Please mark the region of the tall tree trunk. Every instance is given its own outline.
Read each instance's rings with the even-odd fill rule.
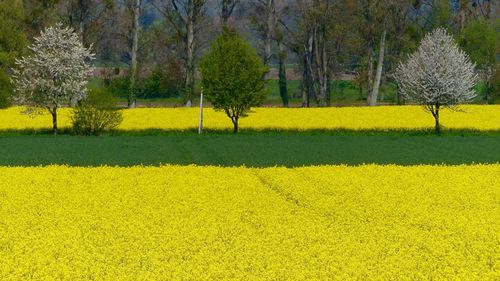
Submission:
[[[85,29],[84,23],[85,11],[85,5],[84,1],[86,0],[79,0],[78,2],[80,15],[79,16],[79,29],[80,39],[86,47],[84,35]]]
[[[381,85],[386,85],[387,85],[387,82],[386,69],[384,66],[382,72]],[[379,101],[384,101],[385,97],[385,94],[384,87],[382,86],[382,90],[379,90],[380,94],[379,97],[380,95]]]
[[[320,25],[315,28],[314,33],[314,52],[315,56],[314,67],[315,79],[319,84],[319,90],[316,96],[317,104],[322,107],[326,105],[326,100],[328,85],[328,57],[326,48],[325,35],[325,25]]]
[[[304,54],[303,59],[304,59],[303,64],[304,64],[302,74],[302,88],[301,92],[302,100],[302,107],[308,107],[308,103],[309,81],[308,82],[309,76],[308,72],[307,59],[307,54]]]
[[[284,107],[288,107],[288,95],[287,86],[286,67],[285,62],[286,56],[286,52],[284,49],[283,44],[279,41],[278,40],[279,56],[278,54],[279,62],[279,88],[280,94],[283,104]]]
[[[265,40],[265,53],[264,64],[269,65],[270,63],[272,52],[272,48],[271,50],[272,44],[272,34],[274,27],[274,1],[272,0],[267,0],[266,6],[267,16]]]
[[[137,64],[138,42],[139,24],[140,10],[141,0],[135,0],[133,8],[133,14],[132,37],[131,59],[130,72],[130,86],[128,98],[128,107],[132,108],[136,107],[136,90],[137,68]]]
[[[439,135],[441,131],[439,119],[440,107],[439,103],[437,103],[433,112],[432,113],[435,119],[435,133]]]
[[[189,106],[192,104],[192,100],[194,95],[194,77],[195,73],[194,56],[195,43],[194,36],[195,31],[194,31],[197,14],[195,10],[196,9],[195,5],[194,0],[189,0],[188,3],[187,29],[186,56],[186,68],[185,89],[185,93],[186,105]]]
[[[223,25],[227,25],[228,22],[236,6],[239,2],[239,0],[222,0],[221,18],[222,22]]]
[[[58,133],[57,115],[57,108],[52,108],[54,109],[49,110],[51,114],[52,117],[53,129],[52,128],[53,135],[57,135]]]
[[[377,98],[379,90],[382,73],[384,60],[385,48],[386,34],[386,30],[385,27],[381,35],[380,44],[379,57],[378,57],[376,74],[371,96],[368,101],[370,106],[375,106],[377,102]]]
[[[329,79],[328,66],[329,68],[328,61],[329,61],[325,44],[327,43],[325,42],[324,41],[324,37],[322,41],[321,39],[322,44],[321,49],[321,63],[319,67],[321,71],[319,78],[320,86],[320,106],[326,106],[327,104],[327,96]]]
[[[314,87],[313,82],[312,62],[313,56],[313,46],[314,40],[313,33],[309,31],[308,40],[304,46],[303,55],[303,60],[304,58],[303,65],[303,89],[302,96],[303,100],[302,107],[310,107],[310,100],[313,96]]]
[[[332,102],[332,96],[334,95],[336,86],[335,80],[330,77],[328,77],[327,82],[327,87],[326,94],[327,92],[326,99],[326,106],[331,106]],[[342,95],[342,89],[340,92],[340,95]]]
[[[313,66],[312,68],[313,62],[313,57],[314,37],[314,33],[310,31],[307,44],[305,52],[306,54],[306,62],[305,66],[307,69],[307,81],[306,79],[307,85],[307,107],[310,107],[310,100],[315,96],[314,89]]]
[[[367,99],[368,103],[369,103],[371,91],[372,91],[373,79],[373,48],[371,44],[370,45],[368,49],[368,58],[367,77]]]
[[[239,129],[239,123],[238,125],[239,118],[237,117],[233,117],[231,118],[233,125],[233,133],[236,133],[234,134],[238,133]]]
[[[85,26],[83,20],[79,23],[79,27],[80,39],[83,45],[87,47],[86,41],[85,30]]]
[[[493,71],[492,67],[487,67],[483,72],[484,77],[483,80],[486,83],[485,88],[485,94],[484,99],[488,104],[492,103],[492,90],[491,79],[493,75]]]

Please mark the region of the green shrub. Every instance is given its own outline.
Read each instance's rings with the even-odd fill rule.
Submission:
[[[2,91],[0,91],[0,109],[2,108],[6,108],[10,106],[11,102],[10,101],[9,96],[6,92]]]
[[[72,124],[74,133],[82,135],[100,135],[119,126],[123,119],[121,111],[116,109],[114,99],[110,92],[104,89],[92,89],[89,93],[88,97],[79,104],[75,109],[72,116]]]
[[[90,106],[101,109],[115,109],[116,107],[116,102],[115,98],[109,90],[105,88],[101,87],[96,87],[90,89],[86,99],[81,102],[80,104],[82,104]]]
[[[174,80],[168,77],[168,73],[163,73],[158,70],[143,78],[139,78],[137,82],[136,95],[139,98],[147,99],[175,97],[179,96],[181,91],[182,86],[180,82],[181,78]],[[130,88],[130,83],[128,78],[114,78],[109,83],[109,88],[112,94],[117,97],[125,97],[128,95]]]
[[[113,96],[118,97],[127,97],[129,90],[130,86],[129,85],[129,79],[127,78],[113,78],[109,83],[109,90],[112,94]]]
[[[138,97],[146,99],[157,98],[163,98],[171,96],[167,88],[162,85],[161,76],[156,71],[146,78],[139,81],[138,94],[137,92]]]

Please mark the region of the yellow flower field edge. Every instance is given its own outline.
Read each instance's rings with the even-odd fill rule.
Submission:
[[[420,280],[498,280],[500,276],[500,214],[498,201],[500,197],[500,164],[489,165],[431,166],[332,166],[293,168],[230,168],[189,166],[131,167],[127,168],[109,167],[88,168],[59,166],[37,167],[0,167],[0,280],[54,279],[109,280]]]
[[[433,117],[420,106],[382,106],[378,107],[311,108],[258,108],[246,118],[241,119],[240,124],[241,129],[264,130],[297,130],[301,131],[312,130],[411,130],[433,129],[434,124]],[[118,129],[126,131],[153,130],[170,130],[177,131],[197,129],[199,109],[195,108],[138,108],[123,110],[124,120]],[[482,131],[500,131],[500,105],[465,105],[460,107],[461,111],[444,110],[441,115],[441,122],[444,129],[462,129]],[[20,106],[7,109],[0,110],[0,131],[10,130],[45,129],[50,129],[52,124],[51,117],[47,114],[33,117],[20,113],[24,110]],[[223,113],[207,108],[204,112],[204,125],[206,129],[221,130],[231,129],[232,125],[229,119]],[[71,109],[61,109],[59,116],[59,127],[64,128],[70,125]]]

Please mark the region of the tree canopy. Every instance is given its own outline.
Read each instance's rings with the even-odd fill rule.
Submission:
[[[448,34],[446,30],[442,28],[438,28],[425,36],[421,42],[416,52],[409,56],[408,60],[399,64],[396,73],[396,78],[403,96],[408,99],[424,105],[427,110],[434,116],[436,122],[435,128],[438,134],[440,130],[439,119],[439,111],[441,107],[450,107],[472,100],[476,95],[474,88],[477,78],[475,71],[475,65],[466,53],[461,50],[455,42],[452,36]]]
[[[200,68],[202,76],[202,86],[207,98],[212,104],[214,109],[224,111],[233,123],[235,134],[238,130],[238,122],[240,118],[247,116],[251,108],[260,105],[266,97],[264,77],[268,71],[268,67],[264,65],[254,49],[234,31],[227,28],[225,28],[222,34],[214,42],[211,49],[203,58],[200,64]]]
[[[23,28],[24,12],[23,4],[21,0],[7,0],[3,1],[0,1],[0,108],[9,105],[12,92],[12,86],[9,80],[10,69],[14,62],[15,58],[22,54],[27,42]]]
[[[94,72],[91,63],[94,57],[90,50],[84,47],[77,34],[71,28],[63,27],[61,23],[53,27],[46,28],[39,36],[34,38],[34,43],[27,48],[31,51],[30,55],[16,60],[12,78],[15,86],[15,93],[14,98],[17,103],[36,109],[46,109],[53,115],[53,132],[57,135],[57,109],[64,105],[74,104],[85,97],[87,92],[87,82]]]

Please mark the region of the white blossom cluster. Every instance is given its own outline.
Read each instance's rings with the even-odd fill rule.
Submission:
[[[14,101],[19,104],[37,108],[47,108],[52,111],[64,105],[73,104],[86,97],[88,80],[92,77],[94,69],[91,63],[95,56],[89,49],[84,47],[78,36],[73,29],[58,24],[54,26],[46,28],[38,37],[34,38],[34,43],[28,47],[32,54],[16,60],[12,81],[15,86]]]
[[[448,107],[469,101],[477,95],[473,89],[477,79],[477,75],[474,70],[476,66],[470,60],[467,54],[462,51],[454,41],[453,37],[443,28],[438,28],[424,37],[419,46],[417,51],[410,56],[406,62],[401,62],[396,71],[395,77],[398,83],[401,93],[405,99],[417,102],[426,106]]]

